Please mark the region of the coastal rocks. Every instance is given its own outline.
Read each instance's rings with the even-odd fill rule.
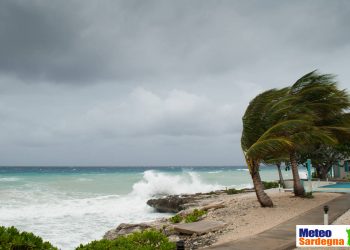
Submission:
[[[147,204],[152,207],[159,212],[174,213],[176,213],[187,208],[197,204],[194,204],[195,200],[193,197],[184,197],[177,195],[173,195],[165,197],[156,199],[151,199],[147,201]]]
[[[215,197],[223,193],[225,191],[215,191],[217,192],[205,193],[200,193],[188,195],[171,195],[164,197],[153,199],[147,200],[147,204],[152,207],[157,211],[160,212],[173,213],[177,213],[183,210],[185,210],[191,207],[199,207],[205,205],[204,203],[208,204],[208,202],[215,201]]]
[[[204,221],[199,221],[191,223],[185,223],[179,224],[174,227],[175,231],[177,231],[184,234],[187,234],[194,235],[192,234],[201,235],[214,231],[217,231],[222,228],[226,226],[226,224],[219,221],[208,220]]]
[[[208,219],[220,220],[220,218],[214,219],[212,215],[215,212],[226,208],[227,204],[226,200],[228,196],[224,190],[214,191],[216,192],[191,194],[179,195],[172,195],[155,199],[148,200],[147,204],[159,212],[165,212],[176,213],[181,216],[184,217],[192,213],[195,209],[207,211],[207,213],[200,218],[205,224]],[[131,224],[121,223],[118,227],[107,232],[103,238],[111,240],[121,236],[130,234],[137,231],[141,231],[153,228],[160,231],[169,238],[170,241],[176,242],[179,240],[183,240],[187,249],[189,250],[201,248],[212,245],[217,240],[218,236],[222,230],[226,230],[221,227],[214,230],[208,230],[204,232],[194,232],[189,235],[174,229],[180,225],[178,224],[174,224],[167,218],[161,218],[151,222],[135,224]]]
[[[117,228],[107,231],[103,237],[105,239],[112,240],[120,236],[125,235],[131,234],[131,233],[139,231],[143,231],[143,230],[151,228],[151,226],[150,225],[145,223],[133,224],[121,223]]]
[[[192,250],[210,246],[216,242],[217,240],[217,235],[214,233],[208,233],[210,234],[200,235],[201,236],[194,234],[192,236],[185,238],[184,237],[185,245],[185,249],[187,249]]]

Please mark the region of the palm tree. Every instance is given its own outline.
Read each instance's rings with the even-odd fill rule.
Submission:
[[[279,161],[275,163],[278,171],[279,177],[279,182],[282,187],[285,187],[284,181],[281,169],[281,161],[280,163]]]
[[[338,90],[334,75],[324,74],[319,74],[314,70],[299,79],[293,84],[287,96],[296,97],[291,99],[292,108],[287,116],[296,117],[306,113],[312,121],[304,131],[300,130],[296,133],[290,136],[295,145],[289,151],[291,167],[293,173],[294,187],[294,192],[296,196],[303,196],[305,191],[300,182],[298,170],[297,155],[297,151],[307,147],[307,144],[311,145],[315,143],[320,143],[328,145],[335,145],[340,134],[349,133],[349,127],[344,123],[344,119],[339,119],[340,117],[344,118],[344,113],[350,106],[349,97],[345,90]]]
[[[270,108],[284,96],[288,89],[276,90],[278,89],[271,89],[255,97],[250,103],[243,117],[243,131],[242,133],[241,144],[243,151],[253,182],[258,201],[259,201],[262,207],[272,207],[273,203],[269,196],[265,193],[259,172],[259,167],[260,163],[266,156],[266,152],[278,145],[280,146],[286,143],[281,139],[271,139],[265,143],[264,147],[260,147],[260,150],[255,151],[255,154],[248,154],[248,153],[252,146],[259,147],[256,143],[261,136],[274,122],[274,117],[271,116]]]
[[[334,124],[334,118],[339,116],[346,109],[350,107],[349,98],[345,91],[338,90],[333,76],[329,75],[319,75],[317,72],[313,71],[300,78],[291,88],[287,88],[280,90],[270,90],[256,97],[249,105],[243,119],[242,147],[247,161],[253,159],[253,163],[258,166],[261,161],[266,161],[274,157],[283,156],[288,153],[293,174],[294,186],[294,192],[296,196],[303,196],[305,191],[301,184],[298,171],[297,154],[313,143],[322,143],[330,145],[337,143],[336,136],[336,132],[347,133],[350,128]]]
[[[265,163],[269,165],[275,165],[277,168],[278,173],[279,177],[279,182],[282,187],[284,187],[285,186],[284,179],[283,177],[281,168],[282,162],[285,162],[289,160],[285,157],[280,157],[278,158],[273,158],[265,160],[264,161]]]

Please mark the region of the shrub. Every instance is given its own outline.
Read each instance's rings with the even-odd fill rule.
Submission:
[[[238,190],[234,188],[230,188],[232,189],[226,189],[225,192],[226,194],[231,195],[240,193],[244,192],[242,190]]]
[[[311,199],[315,197],[313,195],[312,192],[307,192],[304,194],[304,198]]]
[[[2,226],[0,226],[0,249],[7,250],[58,250],[57,248],[53,246],[48,242],[44,242],[41,237],[37,236],[36,237],[33,233],[27,232],[21,232],[21,233],[14,227],[10,227],[6,228]]]
[[[278,188],[279,186],[278,182],[266,182],[264,181],[262,182],[264,186],[264,189]]]
[[[185,223],[189,223],[198,221],[200,218],[202,216],[207,213],[206,211],[202,210],[194,209],[194,211],[186,216],[185,219]]]
[[[167,237],[163,234],[156,230],[152,229],[150,230],[146,230],[142,232],[135,232],[131,234],[126,236],[122,236],[112,241],[103,239],[104,240],[94,241],[85,245],[81,245],[75,250],[106,250],[104,249],[113,250],[174,250],[176,247],[175,243],[169,241]]]
[[[182,220],[183,219],[182,216],[181,216],[178,214],[174,216],[169,219],[170,221],[171,222],[175,224],[176,223],[180,223]]]

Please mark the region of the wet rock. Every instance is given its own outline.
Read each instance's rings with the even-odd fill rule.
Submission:
[[[191,206],[196,205],[194,196],[185,196],[185,197],[177,195],[170,195],[172,196],[162,197],[164,198],[151,199],[147,201],[147,204],[155,209],[159,212],[176,213],[187,208]]]

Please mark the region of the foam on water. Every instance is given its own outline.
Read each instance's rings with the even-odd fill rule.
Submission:
[[[207,172],[210,174],[216,174],[224,172],[221,170],[217,171],[211,171]]]
[[[22,230],[34,232],[63,250],[73,249],[81,243],[85,243],[101,238],[105,232],[123,222],[132,223],[147,221],[170,215],[157,213],[146,205],[146,201],[152,197],[169,194],[207,192],[228,187],[243,188],[252,186],[249,174],[245,168],[182,168],[178,167],[153,170],[146,170],[142,168],[73,168],[14,169],[16,170],[0,168],[0,224],[6,226],[14,226]],[[276,168],[262,168],[262,176],[263,180],[273,180],[277,178]]]
[[[10,177],[6,178],[5,176],[4,178],[0,178],[0,182],[13,182],[21,180],[19,179],[21,178]]]
[[[117,190],[112,194],[106,194],[74,192],[59,189],[50,182],[35,182],[31,179],[23,185],[16,188],[12,186],[0,189],[0,221],[3,226],[15,226],[22,230],[34,232],[62,249],[73,249],[81,243],[86,243],[96,239],[100,239],[107,230],[114,228],[120,223],[125,222],[129,223],[153,220],[155,218],[167,216],[167,214],[156,213],[145,204],[149,198],[159,195],[204,192],[224,188],[220,185],[204,183],[196,172],[165,173],[150,170],[144,172],[142,178],[133,184],[131,193],[124,195],[119,195]],[[79,182],[89,181],[94,176],[90,178],[80,177],[72,180]]]
[[[133,190],[132,194],[136,194],[145,197],[157,196],[161,195],[174,194],[181,194],[186,193],[191,194],[199,192],[208,192],[214,190],[222,189],[224,187],[220,185],[206,184],[202,182],[197,173],[193,172],[185,172],[180,175],[171,175],[150,170],[144,172],[143,178],[140,182],[133,184]]]

